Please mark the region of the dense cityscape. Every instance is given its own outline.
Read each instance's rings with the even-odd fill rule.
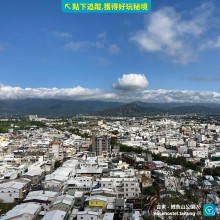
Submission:
[[[29,115],[28,117],[18,118],[1,118],[0,127],[5,127],[0,136],[0,162],[1,219],[78,219],[156,219],[169,212],[170,219],[201,219],[202,203],[212,203],[217,204],[217,211],[220,204],[220,118],[216,116],[164,116],[135,118],[82,116],[69,118],[43,118],[36,115]],[[173,216],[178,212],[178,216]]]

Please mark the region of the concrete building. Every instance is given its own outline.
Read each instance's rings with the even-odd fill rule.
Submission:
[[[69,195],[60,195],[62,196],[58,196],[53,203],[52,206],[51,210],[59,210],[63,211],[68,212],[73,208],[74,202],[74,197]]]
[[[67,212],[58,210],[52,210],[48,211],[45,215],[42,220],[64,220],[67,214]]]
[[[77,220],[99,220],[99,214],[98,212],[90,211],[78,211],[76,215],[77,215]]]
[[[96,195],[97,196],[93,196],[87,197],[85,201],[86,205],[87,206],[91,209],[98,210],[96,209],[102,210],[103,213],[106,210],[108,202],[108,198],[104,196]]]
[[[98,136],[94,134],[93,133],[92,140],[92,152],[95,152],[98,157],[98,155],[102,155],[107,156],[110,152],[111,154],[111,137],[107,136],[108,135],[102,136]]]
[[[7,212],[5,216],[1,217],[2,220],[12,220],[16,219],[29,220],[33,220],[37,219],[37,217],[41,210],[41,206],[39,204],[29,203],[26,203],[15,206],[14,208]]]
[[[52,142],[49,149],[49,153],[52,153],[53,154],[53,158],[56,160],[58,160],[63,161],[64,157],[63,146],[61,142]]]
[[[90,193],[95,186],[96,185],[93,180],[93,177],[89,177],[83,176],[82,177],[78,177],[72,178],[70,180],[69,179],[67,185],[68,183],[67,190],[69,195],[74,195],[75,193],[75,191],[81,191],[85,193]]]
[[[3,203],[11,203],[18,202],[24,199],[26,195],[29,190],[30,186],[30,180],[26,179],[18,179],[20,180],[16,180],[8,182],[7,182],[0,184],[0,191],[1,199]]]
[[[40,204],[42,208],[43,211],[48,211],[52,204],[55,200],[57,198],[58,194],[57,192],[47,191],[31,191],[33,192],[29,192],[29,193],[25,199],[24,199],[23,203],[27,203],[31,202],[36,204]]]
[[[116,191],[118,195],[118,198],[134,198],[139,197],[140,193],[141,193],[138,179],[136,178],[103,178],[99,180],[100,187],[112,189]]]

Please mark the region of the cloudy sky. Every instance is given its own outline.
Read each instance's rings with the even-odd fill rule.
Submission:
[[[145,14],[66,14],[61,11],[61,0],[20,0],[2,1],[0,8],[0,99],[16,98],[52,98],[85,100],[92,99],[127,102],[137,100],[152,102],[220,102],[220,4],[219,0],[206,1],[202,0],[152,0],[152,12]]]

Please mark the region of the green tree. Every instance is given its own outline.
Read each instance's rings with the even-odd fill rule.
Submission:
[[[112,134],[117,135],[119,134],[118,130],[114,130],[113,132],[112,130]]]
[[[59,168],[62,164],[59,160],[56,160],[54,166],[55,169]]]
[[[151,185],[153,186],[145,187],[142,189],[143,195],[152,195],[152,194],[156,195],[157,191],[158,193],[159,187],[155,184]]]

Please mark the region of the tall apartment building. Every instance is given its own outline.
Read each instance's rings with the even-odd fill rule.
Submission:
[[[92,152],[95,152],[97,156],[100,155],[102,155],[107,156],[111,151],[111,137],[106,135],[101,136],[94,134],[93,133],[92,140]]]
[[[53,155],[53,159],[54,159],[58,160],[63,161],[64,157],[63,144],[60,142],[53,142],[50,144],[49,151],[49,155]]]

